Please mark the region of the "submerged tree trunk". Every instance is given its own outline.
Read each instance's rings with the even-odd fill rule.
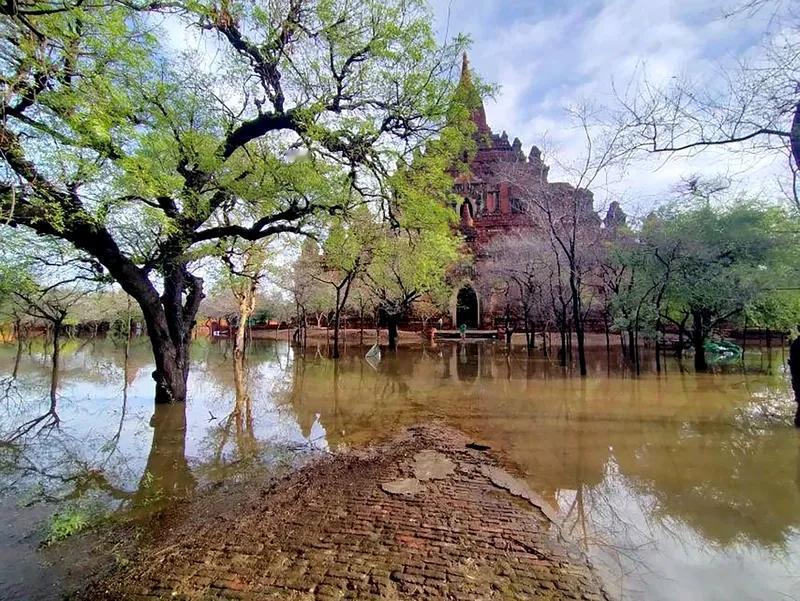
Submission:
[[[388,333],[388,346],[390,350],[394,350],[397,348],[398,334],[398,328],[399,316],[392,313],[386,313]]]
[[[705,335],[703,321],[703,317],[701,312],[694,312],[693,315],[692,342],[694,350],[694,366],[696,371],[703,372],[708,370],[708,364],[706,358],[704,345],[705,339]]]
[[[634,328],[629,326],[627,329],[628,341],[627,355],[631,363],[635,363],[636,355],[636,340]]]
[[[587,369],[585,349],[585,336],[580,293],[580,279],[575,273],[575,268],[571,266],[570,285],[572,297],[573,319],[577,342],[579,370],[581,376],[587,376]]]
[[[191,336],[200,302],[203,296],[201,279],[190,274],[185,264],[179,263],[167,266],[164,271],[164,293],[160,296],[147,278],[131,275],[132,280],[121,282],[124,288],[137,302],[142,310],[155,361],[155,369],[152,376],[156,384],[155,403],[184,402],[186,398]]]
[[[52,328],[53,341],[52,364],[50,388],[50,411],[55,414],[57,403],[57,394],[59,382],[60,354],[60,339],[62,331],[64,315],[61,319],[53,321]]]
[[[562,367],[565,367],[567,364],[567,332],[565,328],[564,328],[559,331],[560,337],[559,362]]]
[[[800,428],[800,336],[795,337],[790,346],[789,362],[792,386],[794,393],[794,397],[797,407],[794,423],[796,427]]]

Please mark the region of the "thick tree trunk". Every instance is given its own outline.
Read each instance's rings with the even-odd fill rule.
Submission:
[[[788,364],[789,362],[792,386],[794,394],[794,399],[797,405],[796,416],[795,414],[794,425],[800,428],[800,335],[792,341],[790,348]]]
[[[202,294],[202,280],[190,275],[183,264],[165,271],[164,280],[164,294],[160,297],[154,294],[144,294],[136,298],[143,312],[154,355],[156,369],[152,375],[156,383],[155,403],[182,402],[186,401],[189,366],[189,351],[191,335]]]
[[[704,372],[708,370],[708,364],[706,358],[704,344],[705,340],[705,336],[702,313],[698,312],[693,312],[692,342],[694,350],[694,362],[695,370],[699,372]]]

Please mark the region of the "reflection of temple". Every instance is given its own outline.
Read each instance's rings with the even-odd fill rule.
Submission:
[[[566,183],[548,181],[549,167],[543,162],[539,148],[533,145],[526,157],[519,137],[510,142],[505,131],[499,135],[492,132],[487,122],[485,110],[473,83],[468,61],[465,53],[459,87],[465,91],[464,98],[478,99],[479,103],[470,116],[476,127],[476,153],[469,166],[469,173],[456,175],[455,191],[462,199],[459,208],[461,230],[475,258],[474,272],[481,270],[481,258],[486,256],[487,247],[495,236],[514,233],[524,234],[538,227],[528,208],[531,195],[536,194],[548,198],[548,204],[555,206],[576,200],[583,217],[600,225],[600,220],[594,212],[592,194],[587,190],[577,189]],[[473,277],[466,276],[462,282],[462,286],[451,303],[452,317],[455,325],[466,324],[469,328],[492,327],[495,308],[491,298],[481,303],[480,292],[473,287]]]

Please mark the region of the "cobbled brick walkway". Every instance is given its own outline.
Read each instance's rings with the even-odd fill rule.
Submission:
[[[593,571],[578,554],[570,554],[556,539],[556,527],[535,504],[494,484],[486,474],[497,465],[490,452],[466,448],[469,438],[459,432],[436,424],[411,428],[394,440],[368,449],[334,456],[320,461],[242,499],[231,499],[222,511],[216,499],[214,513],[187,505],[186,511],[195,514],[147,549],[129,566],[90,586],[81,597],[88,599],[242,599],[246,600],[287,599],[330,600],[347,599],[566,599],[590,601],[607,599]],[[420,451],[437,464],[427,471],[419,463]],[[389,493],[397,484],[415,493]]]

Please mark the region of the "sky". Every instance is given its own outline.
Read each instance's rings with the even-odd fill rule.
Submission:
[[[490,127],[497,133],[506,130],[510,138],[519,137],[526,151],[534,144],[552,150],[551,181],[557,181],[566,175],[557,163],[570,163],[585,156],[585,141],[564,109],[586,101],[599,106],[614,105],[614,89],[621,90],[643,75],[656,85],[687,73],[712,85],[723,69],[741,59],[759,54],[770,13],[725,18],[725,3],[715,0],[432,0],[436,29],[440,39],[460,31],[472,39],[469,57],[474,70],[486,82],[498,86],[495,96],[484,101]],[[778,179],[787,175],[786,159],[781,155],[756,158],[721,150],[703,152],[699,156],[646,159],[635,163],[623,174],[617,173],[603,190],[595,190],[596,205],[603,205],[613,199],[621,201],[627,211],[642,214],[669,197],[683,176],[698,175],[731,177],[737,191],[776,194]]]

